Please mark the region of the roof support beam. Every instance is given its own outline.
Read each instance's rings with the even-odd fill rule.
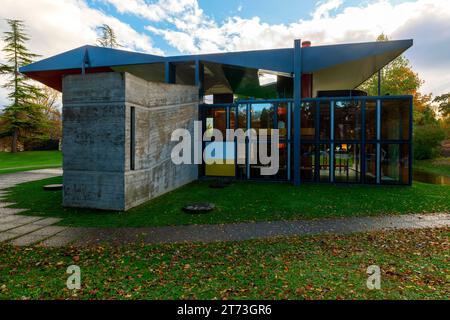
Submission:
[[[196,60],[195,63],[195,84],[199,89],[199,93],[200,101],[202,101],[204,96],[204,67],[203,63],[200,62],[200,60]]]
[[[294,152],[294,183],[296,186],[300,185],[301,178],[300,175],[300,147],[301,125],[301,86],[302,64],[302,57],[301,40],[299,39],[294,42],[294,105],[294,144],[293,148]]]
[[[175,84],[176,82],[176,67],[173,63],[167,62],[165,62],[165,83],[171,84]]]

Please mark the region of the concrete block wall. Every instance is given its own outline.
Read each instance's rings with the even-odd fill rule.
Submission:
[[[111,73],[66,76],[63,80],[63,132],[64,206],[110,210],[127,210],[193,181],[198,178],[198,167],[194,165],[175,166],[170,158],[172,147],[176,144],[170,141],[173,130],[186,127],[193,134],[194,121],[198,119],[198,91],[197,87],[147,82],[128,73]],[[135,115],[135,133],[133,138],[131,131],[133,107]],[[135,165],[132,169],[132,155]],[[132,139],[135,146],[132,152]]]

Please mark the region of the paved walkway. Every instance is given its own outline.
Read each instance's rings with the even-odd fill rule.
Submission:
[[[334,233],[341,234],[382,230],[430,228],[450,226],[450,213],[430,214],[419,214],[392,216],[362,217],[336,218],[331,219],[242,223],[222,225],[199,225],[164,227],[140,228],[74,228],[54,226],[61,219],[25,216],[19,214],[23,209],[4,208],[12,203],[1,202],[1,198],[7,193],[4,189],[24,182],[38,180],[61,175],[63,171],[56,169],[47,169],[37,171],[17,173],[0,176],[0,242],[7,241],[15,245],[24,246],[36,244],[51,247],[57,247],[70,244],[77,246],[95,245],[107,243],[112,244],[127,244],[142,241],[149,244],[193,242],[238,241],[253,239],[260,239],[278,236],[313,235],[319,234]]]
[[[43,169],[37,170],[0,175],[0,242],[5,241],[11,241],[13,244],[22,246],[29,245],[39,242],[57,234],[67,228],[52,225],[54,225],[62,219],[52,218],[34,217],[30,216],[20,215],[20,213],[26,211],[26,209],[6,208],[14,204],[2,201],[8,193],[6,189],[22,183],[41,180],[62,175],[62,169]]]

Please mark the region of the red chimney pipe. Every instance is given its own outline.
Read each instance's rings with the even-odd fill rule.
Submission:
[[[304,41],[303,40],[302,45],[303,48],[307,47],[311,47],[311,41]]]

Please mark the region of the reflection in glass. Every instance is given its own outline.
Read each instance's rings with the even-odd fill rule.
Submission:
[[[335,138],[337,140],[359,140],[361,137],[361,102],[353,101],[336,101],[335,105],[334,118],[335,118],[334,122]]]
[[[365,112],[366,122],[365,128],[366,140],[376,140],[377,138],[377,125],[376,104],[377,106],[376,101],[370,100],[369,99],[366,103],[366,108]]]
[[[288,170],[287,160],[288,152],[288,148],[287,144],[285,140],[281,140],[279,144],[279,166],[280,164],[279,170],[276,176],[272,177],[278,180],[286,180],[288,177],[288,173],[287,168]]]
[[[287,136],[287,129],[288,121],[287,116],[288,110],[287,103],[280,103],[277,108],[277,128],[279,129],[279,133],[280,139],[285,139]]]
[[[330,102],[320,102],[320,139],[323,140],[329,140],[330,138]]]
[[[260,129],[274,129],[274,108],[273,104],[252,104],[251,107],[251,128],[255,129],[258,134],[260,133]],[[270,131],[267,132],[270,134]]]
[[[315,138],[315,115],[316,111],[315,104],[316,103],[306,102],[302,104],[301,113],[301,139],[306,140],[314,140]]]
[[[334,166],[335,182],[360,182],[361,173],[360,154],[360,144],[336,144],[334,154]]]
[[[365,147],[365,183],[375,184],[377,180],[376,178],[377,172],[376,164],[377,162],[377,156],[376,158],[377,151],[376,144],[367,144]]]
[[[226,109],[224,108],[210,108],[203,111],[205,112],[206,126],[206,132],[210,132],[214,129],[220,130],[225,140],[226,134],[227,125],[226,120]]]
[[[261,175],[261,168],[271,166],[269,165],[261,165],[259,157],[261,147],[266,149],[266,153],[270,158],[271,154],[271,143],[270,138],[266,137],[261,139],[261,133],[260,129],[274,129],[274,115],[275,109],[273,104],[269,103],[262,103],[260,104],[251,104],[251,129],[255,129],[258,136],[250,145],[250,159],[254,159],[250,165],[250,173],[251,179],[262,179],[269,180],[275,178],[272,176],[265,176]],[[268,130],[266,134],[270,135],[270,130]]]
[[[233,106],[231,109],[230,107],[230,129],[235,129],[236,121],[236,110]]]
[[[381,182],[384,184],[409,184],[409,144],[381,144]]]
[[[315,145],[313,144],[301,144],[301,154],[300,163],[301,177],[302,181],[309,182],[315,181]]]
[[[247,106],[245,105],[239,105],[238,110],[238,124],[237,128],[240,128],[246,130],[247,128]]]
[[[409,140],[410,118],[410,100],[386,100],[382,101],[381,116],[381,138],[384,140]]]
[[[320,147],[320,168],[319,166],[320,174],[320,181],[323,182],[329,182],[330,180],[330,145],[328,144],[321,144]]]

